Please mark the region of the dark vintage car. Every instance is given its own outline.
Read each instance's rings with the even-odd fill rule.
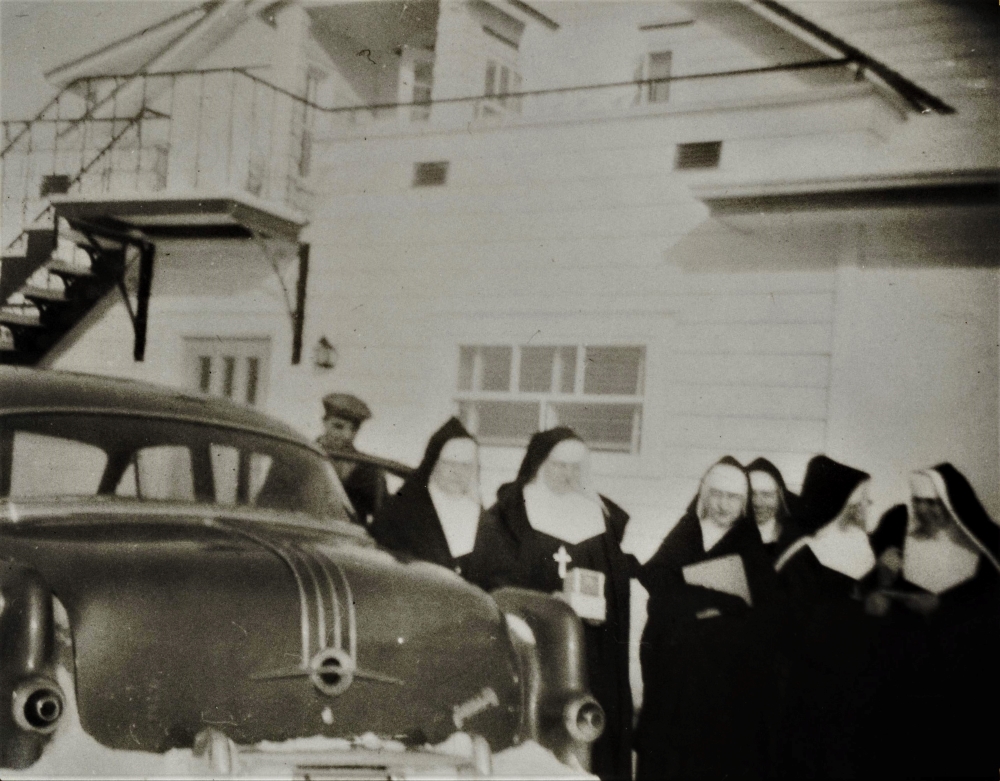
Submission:
[[[579,622],[568,606],[542,594],[510,589],[488,595],[441,567],[396,556],[377,547],[362,528],[350,521],[344,492],[324,454],[290,428],[250,409],[136,382],[4,367],[0,371],[0,777],[72,775],[333,778],[487,777],[526,762],[539,776],[586,768],[589,745],[599,735],[604,715],[587,691]]]

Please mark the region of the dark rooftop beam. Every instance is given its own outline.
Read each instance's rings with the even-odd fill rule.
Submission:
[[[559,29],[560,25],[554,20],[549,17],[522,0],[508,0],[509,3],[527,15],[538,21],[553,31]]]
[[[837,50],[863,68],[878,76],[884,83],[895,91],[918,112],[925,113],[932,111],[942,114],[952,114],[957,112],[954,108],[909,80],[901,74],[830,32],[793,11],[775,0],[753,0],[760,6],[811,35],[825,44]]]

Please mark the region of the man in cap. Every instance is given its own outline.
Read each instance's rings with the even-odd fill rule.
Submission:
[[[322,400],[324,408],[324,433],[317,439],[317,443],[328,455],[356,512],[357,523],[368,525],[387,493],[385,474],[375,465],[357,457],[361,455],[354,446],[354,440],[362,423],[371,417],[371,411],[365,403],[351,394],[335,392],[327,395]]]

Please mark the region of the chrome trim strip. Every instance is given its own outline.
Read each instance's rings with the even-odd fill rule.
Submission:
[[[300,602],[300,612],[302,651],[302,668],[307,670],[311,656],[309,651],[311,632],[307,597],[305,588],[301,575],[292,559],[281,547],[254,533],[226,523],[217,519],[205,519],[206,525],[245,537],[277,555],[286,565],[292,573],[297,585]]]
[[[98,415],[118,417],[141,418],[160,421],[175,421],[205,425],[213,428],[234,430],[255,434],[301,447],[326,458],[325,452],[315,444],[303,439],[299,439],[274,430],[243,423],[221,420],[216,417],[173,413],[158,412],[153,410],[147,411],[109,407],[77,407],[60,406],[56,407],[0,407],[0,418],[8,416],[55,415]],[[180,397],[186,402],[192,400],[188,397]],[[206,401],[219,401],[216,399],[207,399]]]
[[[364,528],[352,522],[335,518],[322,519],[290,511],[263,509],[236,506],[231,507],[214,504],[148,500],[96,496],[92,497],[68,497],[65,502],[51,499],[18,499],[0,498],[0,522],[7,520],[16,523],[38,518],[49,519],[96,514],[112,516],[138,515],[148,519],[171,515],[173,522],[187,517],[193,523],[200,523],[207,516],[222,516],[226,519],[254,521],[278,524],[300,530],[338,534],[375,546],[373,541]]]
[[[314,562],[304,547],[284,545],[283,549],[287,551],[290,557],[295,557],[301,566],[308,574],[313,586],[313,593],[317,618],[317,629],[316,634],[317,646],[316,650],[321,652],[326,646],[326,612],[320,584],[313,567]]]
[[[332,617],[333,645],[336,649],[343,650],[342,625],[341,607],[337,590],[328,565],[332,563],[329,558],[317,548],[313,550],[313,554],[321,568],[329,588],[332,611]],[[327,634],[324,638],[324,645],[329,644],[330,639]],[[357,659],[352,655],[355,661]]]

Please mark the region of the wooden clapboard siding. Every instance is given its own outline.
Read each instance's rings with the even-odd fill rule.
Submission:
[[[776,390],[774,386],[756,385],[716,385],[675,383],[670,386],[668,408],[673,414],[726,417],[731,416],[768,419],[824,420],[827,410],[826,387],[786,387]]]

